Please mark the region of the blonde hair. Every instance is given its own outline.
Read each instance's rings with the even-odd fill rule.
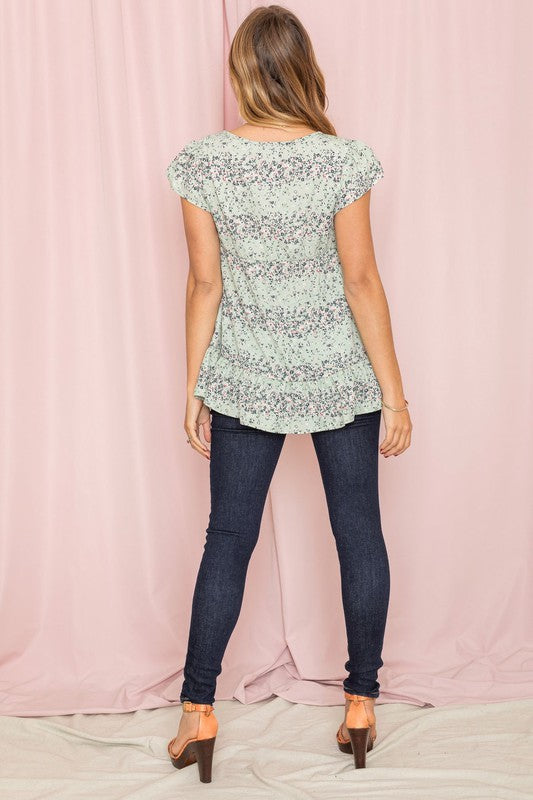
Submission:
[[[327,99],[324,76],[317,63],[309,35],[297,17],[289,10],[279,5],[256,7],[241,23],[232,41],[229,53],[229,73],[243,121],[255,124],[269,124],[307,125],[314,130],[336,135],[335,128],[326,116]]]

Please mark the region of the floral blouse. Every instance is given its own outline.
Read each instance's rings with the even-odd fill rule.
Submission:
[[[257,142],[223,130],[188,142],[168,165],[167,176],[173,191],[212,214],[219,238],[223,291],[212,337],[202,362],[194,392],[210,409],[239,418],[240,423],[270,432],[306,433],[337,428],[353,420],[356,414],[381,409],[381,391],[344,292],[342,271],[335,238],[334,213],[365,194],[383,175],[383,167],[369,146],[360,140],[334,136],[318,131],[286,142]]]

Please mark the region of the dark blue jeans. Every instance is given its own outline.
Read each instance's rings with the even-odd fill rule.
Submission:
[[[194,591],[187,653],[180,701],[214,704],[216,684],[225,650],[240,613],[249,561],[257,541],[267,494],[286,434],[263,431],[241,424],[239,419],[212,410],[210,475],[211,507],[205,544]],[[348,661],[344,664],[348,674],[342,685],[345,691],[371,697],[379,697],[378,669],[383,665],[381,656],[390,590],[389,562],[381,525],[378,491],[378,457],[381,410],[356,415],[353,421],[337,429],[311,433],[318,460],[332,529],[340,564],[342,599],[347,635]]]

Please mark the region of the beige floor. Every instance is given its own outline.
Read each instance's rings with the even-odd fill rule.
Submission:
[[[4,800],[48,798],[55,800],[189,800],[202,796],[225,800],[284,799],[359,800],[440,800],[445,798],[515,800],[533,800],[533,700],[435,708],[422,708],[402,703],[383,703],[376,706],[378,739],[364,770],[354,770],[352,757],[338,751],[334,737],[343,713],[342,706],[306,706],[275,698],[247,706],[235,701],[217,701],[215,710],[220,724],[213,765],[213,781],[209,784],[199,784],[196,764],[176,771],[166,755],[166,742],[175,734],[178,708],[165,708],[121,714],[74,715],[50,717],[0,717],[0,797]]]

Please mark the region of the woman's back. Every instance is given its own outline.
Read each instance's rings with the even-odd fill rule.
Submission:
[[[241,423],[273,432],[304,433],[341,427],[359,413],[381,409],[381,391],[363,345],[344,292],[342,271],[335,238],[334,213],[366,192],[383,174],[382,166],[369,146],[360,140],[339,137],[318,131],[284,142],[250,140],[224,130],[189,142],[170,163],[167,173],[172,188],[184,198],[212,213],[219,237],[223,293],[212,338],[202,362],[194,393],[209,407],[240,419]]]

